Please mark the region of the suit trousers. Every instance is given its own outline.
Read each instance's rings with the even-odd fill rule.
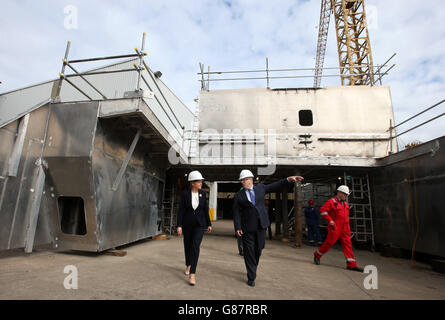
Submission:
[[[183,226],[184,245],[185,257],[185,262],[186,266],[191,266],[190,273],[195,273],[198,262],[199,255],[200,251],[200,247],[203,237],[204,233],[206,229],[198,225],[194,225],[192,226]]]
[[[266,229],[261,229],[261,225],[258,230],[253,232],[244,232],[242,236],[244,253],[244,259],[246,267],[248,280],[252,280],[252,281],[256,279],[256,273],[260,258],[263,247],[264,249],[265,243]]]

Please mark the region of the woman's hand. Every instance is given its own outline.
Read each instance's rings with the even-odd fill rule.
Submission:
[[[210,233],[212,231],[212,227],[210,226],[208,226],[207,229],[207,233]]]
[[[182,234],[182,227],[177,227],[177,233],[180,237]]]

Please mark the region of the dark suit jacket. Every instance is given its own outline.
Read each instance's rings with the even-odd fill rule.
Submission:
[[[266,210],[264,198],[266,193],[275,192],[281,190],[284,186],[288,186],[290,184],[285,178],[276,182],[266,185],[260,183],[254,185],[255,202],[255,206],[249,201],[243,188],[235,194],[233,208],[234,226],[235,230],[241,230],[244,232],[255,232],[258,228],[258,218],[262,229],[266,229],[270,224],[268,213]]]
[[[202,190],[198,190],[199,196],[199,204],[195,211],[192,206],[192,195],[190,189],[187,189],[182,192],[181,197],[177,221],[177,227],[187,227],[193,225],[195,221],[198,225],[202,227],[206,227],[211,226],[208,203],[206,197],[206,192]]]

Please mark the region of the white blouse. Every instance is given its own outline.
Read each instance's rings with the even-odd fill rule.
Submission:
[[[194,193],[193,191],[192,193],[192,206],[195,211],[199,204],[199,192]]]

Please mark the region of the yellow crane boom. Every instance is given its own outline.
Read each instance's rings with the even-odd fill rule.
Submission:
[[[340,72],[341,85],[371,85],[374,81],[373,63],[365,10],[364,0],[322,0],[321,7],[318,39],[314,83],[314,87],[320,86],[328,33],[331,12],[333,13],[335,21]]]

